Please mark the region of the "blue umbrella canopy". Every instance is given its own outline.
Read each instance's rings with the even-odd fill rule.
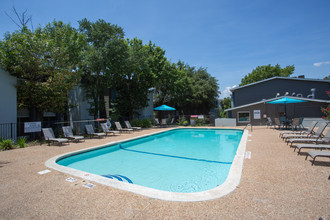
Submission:
[[[266,103],[273,104],[284,104],[295,103],[299,103],[306,102],[308,101],[298,99],[283,97],[285,98],[283,98],[276,100],[268,102]]]
[[[172,111],[177,110],[175,108],[165,105],[160,105],[162,106],[155,107],[154,110],[163,111]]]

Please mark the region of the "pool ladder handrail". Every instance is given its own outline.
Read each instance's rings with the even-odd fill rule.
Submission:
[[[243,131],[244,130],[249,126],[250,126],[251,130],[252,133],[253,129],[252,124],[248,124],[244,127]]]

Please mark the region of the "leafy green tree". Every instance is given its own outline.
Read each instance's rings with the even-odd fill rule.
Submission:
[[[121,74],[124,62],[127,60],[128,54],[128,45],[124,38],[124,32],[122,28],[107,22],[101,19],[95,22],[88,21],[87,19],[79,20],[79,26],[80,32],[86,35],[88,44],[89,44],[86,51],[86,56],[82,68],[84,71],[82,85],[86,94],[86,98],[91,106],[89,110],[92,115],[96,118],[105,113],[105,106],[104,97],[106,89],[112,86],[117,79]]]
[[[176,64],[167,61],[163,68],[157,75],[157,81],[155,87],[155,93],[156,105],[160,105],[165,103],[174,106],[179,106],[183,104],[184,95],[189,83],[187,76],[186,71],[183,69],[178,68]]]
[[[221,101],[220,117],[223,118],[228,118],[228,113],[223,110],[225,110],[231,108],[231,98],[229,97],[227,97],[222,100]]]
[[[243,78],[242,77],[241,82],[239,86],[241,86],[255,82],[265,79],[277,76],[287,77],[293,74],[293,73],[295,69],[294,65],[290,65],[284,68],[281,68],[278,64],[274,66],[272,66],[269,64],[270,65],[260,66],[259,66],[250,73]]]
[[[120,72],[114,80],[115,84],[116,94],[116,102],[118,110],[122,116],[128,116],[131,120],[136,113],[137,115],[137,110],[147,106],[148,99],[148,95],[150,91],[154,84],[155,76],[149,63],[150,59],[150,49],[149,45],[144,45],[141,39],[134,38],[134,39],[128,41],[128,57],[124,64],[123,71]]]
[[[211,76],[208,72],[206,68],[198,68],[197,70],[193,67],[186,65],[187,73],[190,83],[190,91],[191,89],[190,95],[186,97],[188,102],[185,107],[189,109],[191,113],[197,114],[201,113],[208,114],[210,110],[214,106],[219,93],[219,87],[216,78]],[[193,109],[195,109],[195,112],[192,112]]]
[[[83,55],[83,50],[86,44],[85,37],[69,25],[55,21],[48,24],[43,28],[40,27],[33,32],[26,28],[26,27],[19,31],[6,35],[4,40],[0,42],[0,65],[7,71],[18,78],[18,84],[17,88],[18,96],[18,103],[19,107],[29,108],[31,112],[35,112],[35,120],[42,120],[42,111],[49,111],[57,113],[65,112],[68,109],[67,94],[80,80],[80,70],[78,67]]]

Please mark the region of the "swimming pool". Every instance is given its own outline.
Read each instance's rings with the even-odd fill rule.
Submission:
[[[229,187],[231,192],[239,184],[240,174],[237,180],[237,164],[241,173],[247,135],[240,130],[236,129],[173,129],[171,130],[129,140],[113,143],[86,150],[82,152],[75,152],[53,158],[46,162],[47,166],[70,174],[125,190],[160,199],[180,201],[197,201],[215,198],[228,193],[224,188]],[[233,183],[232,177],[236,178],[236,183]]]

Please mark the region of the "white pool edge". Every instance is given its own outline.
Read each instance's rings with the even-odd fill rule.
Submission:
[[[248,131],[244,129],[244,131],[235,156],[229,172],[227,178],[223,184],[213,189],[201,192],[191,193],[181,193],[162,191],[138,185],[126,183],[82,171],[63,166],[57,164],[56,161],[64,157],[104,147],[110,145],[115,145],[124,142],[148,136],[164,132],[175,129],[181,129],[179,128],[174,128],[164,131],[156,132],[138,137],[127,139],[115,142],[111,142],[101,145],[55,156],[46,161],[45,165],[49,168],[84,179],[119,189],[135,193],[141,195],[157,199],[171,201],[190,202],[212,200],[222,197],[230,193],[236,189],[240,182],[242,173],[248,135]],[[235,130],[242,130],[240,129],[232,129]]]

